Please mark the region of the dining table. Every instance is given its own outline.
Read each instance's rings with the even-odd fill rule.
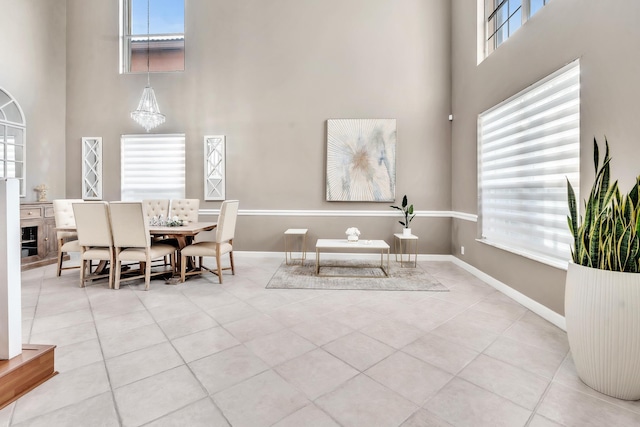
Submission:
[[[178,249],[180,250],[190,243],[194,236],[201,232],[214,230],[217,226],[217,222],[193,222],[178,226],[165,226],[149,225],[149,234],[154,237],[166,236],[168,238],[176,239],[178,243]]]

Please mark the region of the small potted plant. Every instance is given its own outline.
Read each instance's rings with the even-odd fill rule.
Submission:
[[[413,219],[415,217],[413,204],[409,205],[406,194],[405,196],[404,194],[401,207],[397,206],[389,206],[392,208],[402,211],[404,216],[404,221],[398,221],[403,227],[403,235],[407,236],[411,235],[410,223]]]
[[[640,303],[640,175],[627,195],[621,192],[617,181],[610,183],[610,165],[609,148],[607,142],[603,165],[599,165],[598,146],[594,139],[594,161],[596,177],[589,196],[585,201],[583,215],[578,216],[576,196],[572,187],[568,182],[569,215],[568,220],[569,228],[573,236],[572,261],[568,267],[565,291],[565,314],[567,334],[577,373],[584,383],[600,392],[620,399],[633,400],[640,399],[640,359],[637,352],[640,347],[640,324],[638,320]]]

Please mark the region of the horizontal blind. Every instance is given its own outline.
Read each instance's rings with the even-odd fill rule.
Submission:
[[[174,199],[185,198],[185,134],[174,134],[172,135],[122,135],[121,140],[121,201],[137,201],[145,199]]]
[[[479,116],[479,186],[482,238],[488,242],[540,257],[561,261],[569,261],[572,238],[568,230],[566,218],[568,214],[566,179],[572,183],[579,201],[579,181],[580,71],[579,62],[575,61],[567,66]]]

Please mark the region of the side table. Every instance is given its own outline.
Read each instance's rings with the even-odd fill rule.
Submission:
[[[308,229],[288,229],[284,232],[285,254],[285,261],[287,265],[291,264],[295,261],[300,261],[302,265],[306,259],[306,240]],[[294,258],[292,255],[292,248],[293,242],[289,241],[298,237],[301,237],[301,251],[300,249],[301,256],[298,258]]]
[[[396,262],[400,261],[402,268],[406,262],[409,266],[412,262],[411,258],[413,257],[413,268],[417,267],[417,256],[418,240],[418,236],[412,235],[405,235],[402,233],[394,234],[394,249],[396,258]],[[403,242],[405,246],[405,253],[403,253]],[[405,255],[407,256],[407,260],[405,262]],[[413,252],[411,246],[413,243]],[[400,256],[400,260],[398,260],[398,255]]]

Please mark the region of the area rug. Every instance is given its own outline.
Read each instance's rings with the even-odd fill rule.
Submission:
[[[283,262],[265,288],[278,289],[313,289],[336,290],[369,290],[392,291],[427,291],[448,292],[448,289],[435,278],[419,266],[414,268],[402,267],[396,262],[391,262],[389,270],[389,277],[385,277],[378,264],[350,260],[344,261],[323,260],[323,264],[331,264],[331,266],[321,267],[321,276],[315,275],[315,260],[311,261],[307,260],[304,264],[287,265]],[[367,266],[364,268],[356,268],[360,266]],[[366,277],[353,277],[355,276],[368,276]]]

